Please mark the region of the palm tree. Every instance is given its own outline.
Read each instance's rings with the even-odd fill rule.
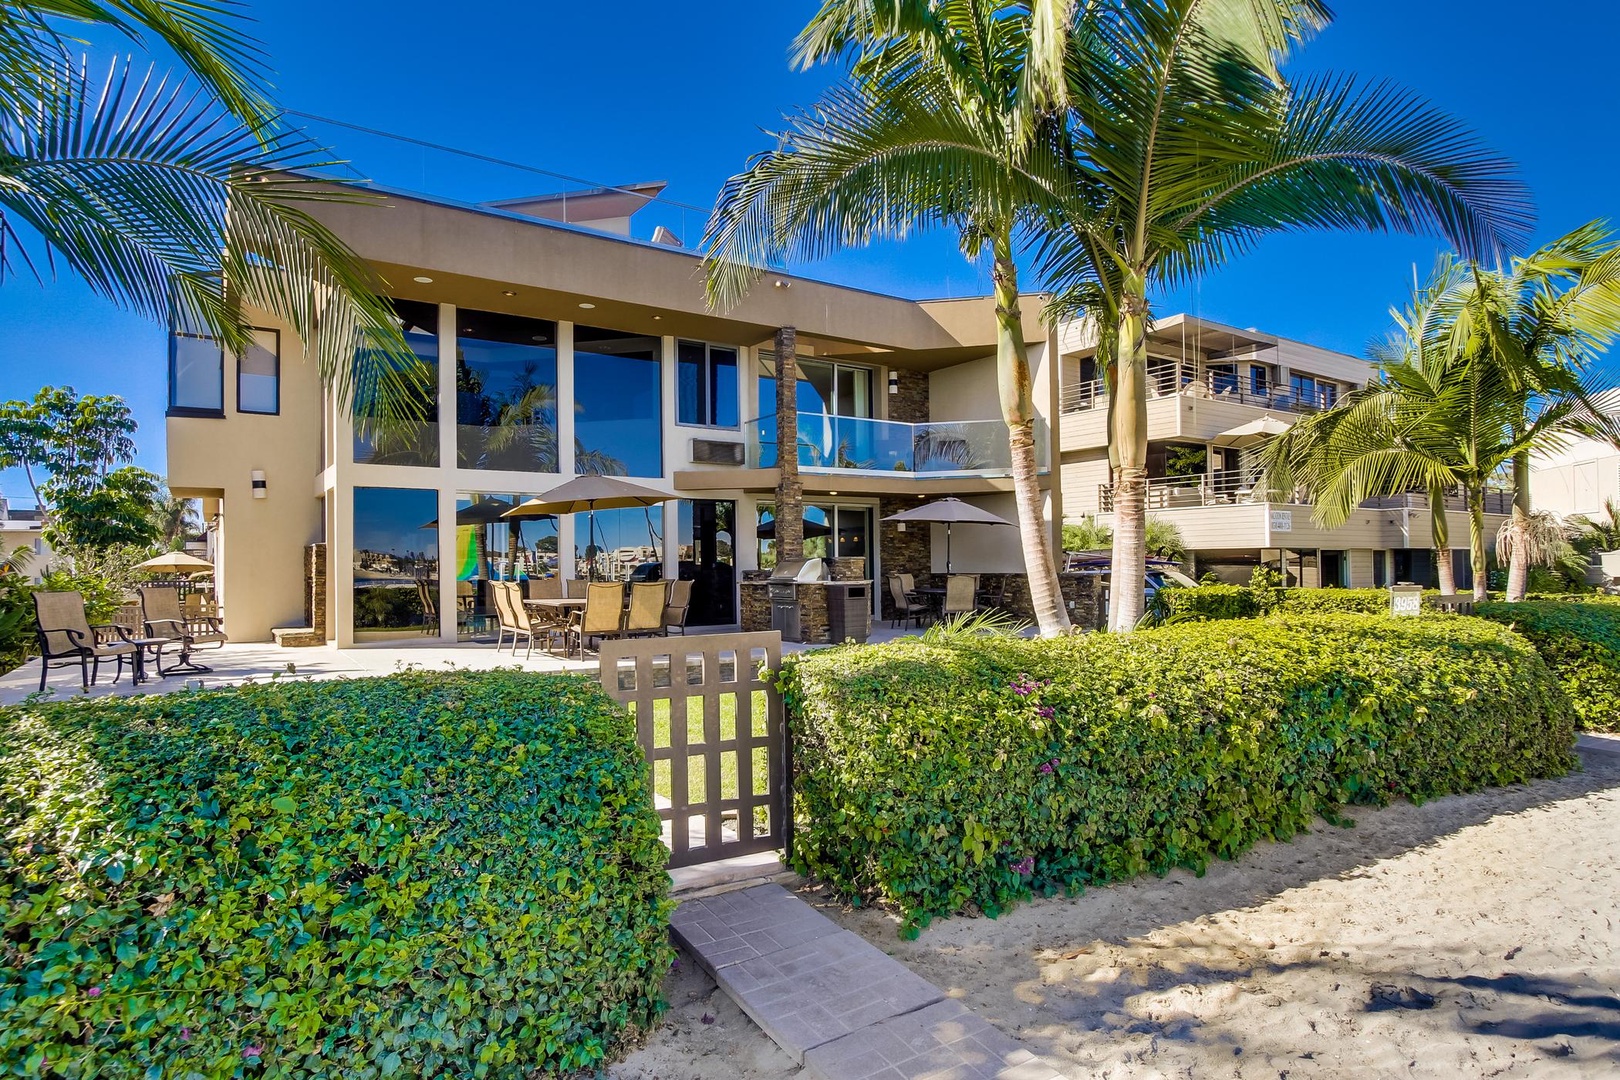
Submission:
[[[1509,595],[1510,601],[1522,600],[1530,569],[1538,567],[1556,570],[1567,580],[1582,584],[1589,559],[1578,554],[1572,542],[1572,527],[1550,511],[1532,511],[1527,514],[1515,513],[1500,525],[1496,538],[1497,559],[1509,558],[1514,568],[1524,566],[1524,580],[1518,598]],[[1510,590],[1514,571],[1510,569]]]
[[[153,508],[153,516],[157,525],[158,541],[164,551],[177,551],[182,549],[187,541],[202,530],[202,520],[194,500],[178,497],[164,491]]]
[[[779,149],[761,155],[724,186],[705,238],[710,303],[726,307],[740,300],[765,267],[790,255],[813,258],[840,248],[931,227],[952,229],[967,257],[989,256],[995,293],[999,398],[1008,430],[1020,531],[1036,619],[1043,635],[1059,634],[1069,626],[1041,507],[1030,371],[1021,317],[1016,237],[1059,197],[1064,128],[1025,62],[1034,36],[1049,44],[1051,6],[1039,4],[1043,20],[1033,19],[1027,6],[987,0],[953,2],[828,0],[799,40],[799,60],[808,63],[854,52],[849,82],[830,91],[812,111],[792,117]]]
[[[1146,493],[1146,336],[1151,320],[1149,291],[1195,277],[1254,245],[1266,233],[1299,227],[1437,231],[1468,253],[1488,253],[1519,234],[1526,224],[1529,200],[1503,160],[1486,152],[1460,125],[1399,88],[1381,84],[1365,90],[1347,78],[1290,79],[1278,67],[1291,48],[1328,23],[1329,13],[1317,2],[1269,3],[1254,0],[1119,0],[1083,6],[1070,41],[1067,70],[1074,170],[1066,226],[1048,236],[1041,264],[1059,287],[1056,308],[1114,324],[1114,355],[1102,357],[1110,393],[1111,460],[1115,467],[1114,630],[1129,631],[1142,616]]]
[[[1570,377],[1592,369],[1609,345],[1620,336],[1620,245],[1605,223],[1592,221],[1502,269],[1488,271],[1476,266],[1460,287],[1451,344],[1452,349],[1489,355],[1509,376],[1525,417],[1513,426],[1521,434],[1538,399],[1548,394],[1581,394],[1583,387]],[[1525,448],[1512,461],[1515,502],[1506,530],[1516,536],[1505,548],[1513,554],[1507,582],[1507,601],[1523,600],[1535,556],[1543,550],[1530,533],[1537,527],[1530,490],[1530,454]],[[1614,442],[1615,431],[1597,430],[1593,436]],[[1598,403],[1587,402],[1593,414],[1605,412]]]
[[[265,58],[243,29],[243,14],[230,0],[0,0],[0,280],[24,267],[39,277],[34,242],[48,265],[63,261],[103,298],[148,317],[211,330],[231,352],[243,352],[251,337],[241,306],[252,305],[288,323],[341,401],[354,403],[357,416],[411,416],[418,406],[406,391],[415,357],[408,350],[368,267],[304,208],[311,203],[370,200],[371,194],[335,187],[308,172],[333,163],[326,152],[280,126],[264,91]],[[137,43],[148,33],[170,49],[201,86],[156,70],[114,63],[102,74],[73,59],[74,34],[96,27],[118,31]]]
[[[1472,269],[1448,256],[1399,322],[1400,330],[1380,353],[1385,362],[1379,380],[1347,396],[1334,409],[1301,421],[1266,448],[1268,485],[1286,490],[1297,481],[1310,491],[1319,525],[1337,528],[1368,498],[1419,491],[1428,493],[1434,517],[1437,549],[1445,552],[1445,495],[1456,488],[1462,490],[1470,525],[1470,551],[1476,599],[1485,599],[1487,583],[1485,496],[1489,486],[1512,469],[1515,459],[1532,451],[1556,449],[1574,435],[1597,436],[1616,442],[1620,425],[1594,406],[1601,389],[1565,368],[1540,369],[1531,375],[1505,361],[1500,350],[1478,347],[1462,315],[1477,277]],[[1527,408],[1523,386],[1533,376],[1539,393]]]

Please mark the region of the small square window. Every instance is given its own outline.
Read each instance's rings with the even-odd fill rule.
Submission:
[[[684,425],[735,428],[739,422],[737,391],[738,366],[737,351],[731,348],[683,340],[677,343],[677,422]]]
[[[254,329],[250,343],[238,361],[238,381],[237,412],[274,415],[279,413],[279,335],[278,331]]]

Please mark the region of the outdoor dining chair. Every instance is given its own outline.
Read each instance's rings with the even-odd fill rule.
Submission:
[[[630,587],[630,602],[626,612],[623,631],[626,636],[649,636],[662,634],[664,630],[663,616],[666,605],[667,587],[663,581],[633,583]]]
[[[891,627],[898,627],[907,622],[914,621],[920,629],[923,617],[929,612],[929,606],[908,591],[904,582],[905,575],[896,574],[889,577],[889,583],[894,610],[894,616],[891,620]]]
[[[566,590],[565,595],[567,599],[585,599],[588,595],[588,590],[591,584],[587,579],[572,578],[565,581]]]
[[[140,602],[147,636],[151,638],[166,638],[180,642],[179,663],[170,667],[169,673],[206,673],[212,669],[191,661],[191,655],[199,645],[221,647],[228,641],[218,619],[206,615],[188,620],[183,616],[177,589],[170,586],[140,588]]]
[[[523,602],[522,587],[518,582],[498,582],[505,594],[512,621],[511,630],[513,634],[512,651],[514,658],[519,637],[527,640],[528,646],[525,656],[526,660],[532,657],[536,634],[544,632],[544,628],[538,625],[535,618]]]
[[[583,659],[587,640],[621,636],[624,618],[624,596],[622,584],[615,582],[603,583],[591,583],[586,594],[586,606],[572,615],[566,634],[566,642],[577,647],[578,658]]]
[[[131,641],[123,627],[113,624],[93,627],[88,623],[82,595],[76,592],[35,591],[33,595],[37,633],[41,656],[41,692],[45,691],[48,672],[51,667],[65,667],[77,662],[81,669],[81,683],[85,689],[94,684],[99,676],[99,664],[104,660],[116,660],[115,684],[126,661],[134,668],[140,646]]]
[[[663,615],[664,631],[666,635],[673,631],[678,631],[683,637],[686,632],[686,625],[689,614],[693,584],[691,580],[673,580],[668,583],[668,592]]]
[[[506,634],[513,633],[515,649],[515,630],[516,622],[512,612],[510,597],[504,581],[490,581],[490,587],[492,600],[496,611],[497,623],[497,652],[502,648]]]
[[[975,609],[976,577],[969,575],[952,575],[947,578],[945,595],[942,603],[940,615],[942,619],[948,619],[958,615],[971,614]]]

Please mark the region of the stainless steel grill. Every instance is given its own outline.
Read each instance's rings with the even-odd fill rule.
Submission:
[[[804,582],[822,582],[828,579],[824,559],[813,558],[802,560],[791,560],[779,562],[768,579],[767,592],[771,608],[771,628],[781,633],[784,641],[803,642],[802,617],[797,585]]]

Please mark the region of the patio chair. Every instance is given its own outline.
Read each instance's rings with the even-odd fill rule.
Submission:
[[[1007,587],[1007,575],[1003,574],[997,577],[994,584],[980,590],[977,597],[979,611],[993,611],[1003,609]]]
[[[183,617],[177,590],[173,586],[141,587],[140,599],[146,635],[152,638],[166,638],[180,642],[179,663],[170,667],[169,673],[207,673],[211,668],[192,662],[191,655],[199,645],[221,647],[229,640],[215,617],[203,616],[189,621]]]
[[[940,614],[942,619],[948,619],[958,615],[969,614],[975,610],[976,577],[969,575],[952,575],[947,578],[946,587]]]
[[[664,634],[663,614],[666,606],[667,588],[663,581],[653,582],[635,582],[630,587],[630,600],[625,616],[623,631],[625,636],[651,636]]]
[[[663,617],[666,637],[671,631],[678,631],[683,637],[686,632],[686,625],[689,614],[693,583],[689,580],[673,580],[668,583],[668,591]]]
[[[615,582],[590,584],[586,597],[586,606],[572,615],[566,630],[565,641],[570,644],[577,644],[579,659],[583,658],[587,640],[619,636],[622,631],[624,617],[622,585]]]
[[[425,635],[436,635],[439,631],[439,622],[437,610],[437,590],[436,583],[420,578],[416,584],[423,615],[423,623],[419,631]]]
[[[519,637],[525,638],[528,643],[525,659],[531,658],[537,633],[544,633],[545,629],[535,618],[524,604],[521,585],[516,582],[500,582],[504,586],[508,606],[512,619],[511,630],[513,634],[512,651],[514,658]]]
[[[564,594],[567,599],[583,599],[588,597],[588,591],[591,584],[587,579],[579,579],[575,578],[566,580],[565,584],[566,590]]]
[[[929,612],[929,606],[910,593],[905,586],[904,579],[907,575],[896,574],[889,577],[889,583],[894,609],[894,616],[891,620],[891,626],[896,628],[909,621],[914,621],[920,629],[923,617]]]
[[[559,599],[563,597],[563,586],[562,579],[555,577],[547,578],[532,578],[524,583],[524,591],[527,598],[532,599]]]
[[[512,605],[506,581],[490,581],[490,587],[492,600],[496,611],[497,623],[497,651],[501,650],[506,635],[510,633],[514,634],[514,651],[515,649],[515,632],[516,621],[512,611]]]
[[[33,593],[36,618],[36,629],[41,655],[41,692],[45,691],[48,672],[52,666],[60,668],[76,663],[81,667],[81,684],[86,689],[97,681],[100,661],[114,658],[117,664],[113,681],[116,683],[126,662],[130,663],[133,672],[139,646],[129,640],[123,628],[115,624],[92,627],[87,621],[83,599],[80,593],[37,591]]]

